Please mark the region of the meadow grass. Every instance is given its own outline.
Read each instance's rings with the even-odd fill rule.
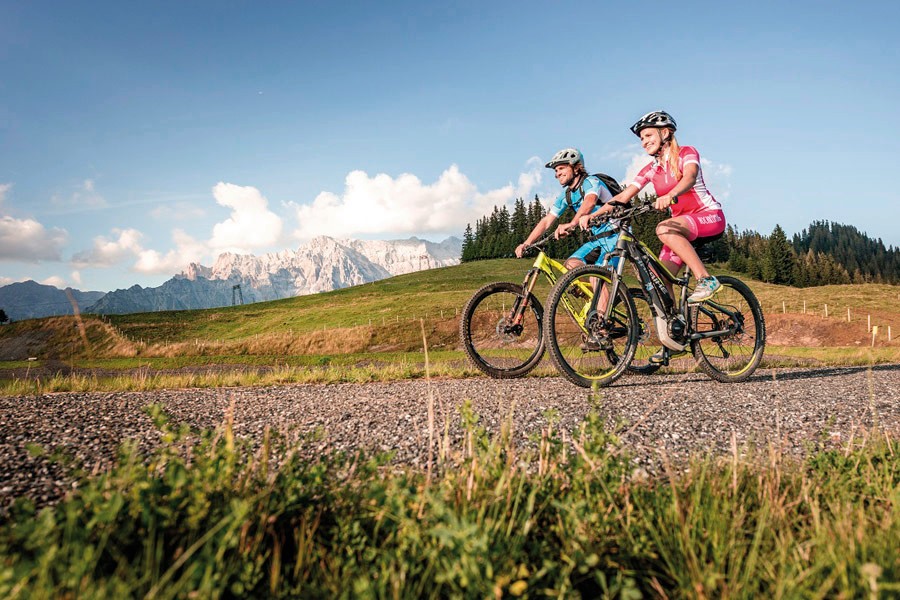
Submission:
[[[103,316],[55,317],[23,321],[0,327],[0,352],[12,347],[17,357],[27,350],[37,361],[0,361],[0,394],[13,395],[59,391],[103,391],[313,382],[374,381],[422,377],[420,326],[424,326],[436,375],[454,377],[476,375],[459,348],[459,314],[469,296],[482,285],[496,280],[520,282],[531,261],[500,259],[419,272],[325,293],[234,307]],[[882,327],[875,347],[856,339],[858,346],[806,348],[768,345],[762,367],[865,365],[900,362],[900,312],[896,310],[900,287],[875,284],[834,286],[800,289],[750,281],[751,286],[770,315],[789,309],[796,315],[804,304],[808,314],[824,314],[824,304],[830,305],[829,326],[851,328],[866,342],[865,328],[871,314]],[[549,288],[542,278],[534,292],[539,301],[545,298]],[[680,361],[667,372],[694,368],[691,361]],[[547,363],[533,374],[537,377],[555,373]],[[886,342],[886,329],[893,324],[894,342]],[[844,314],[849,306],[853,321],[845,324]]]
[[[466,263],[458,266],[422,271],[338,290],[268,302],[199,310],[169,311],[103,316],[83,315],[80,321],[68,316],[23,321],[0,327],[0,343],[5,338],[52,335],[50,340],[42,340],[43,356],[53,355],[60,359],[148,355],[152,356],[203,355],[216,348],[233,348],[235,353],[264,354],[272,344],[296,354],[348,353],[374,348],[392,350],[415,349],[420,319],[436,328],[428,337],[434,348],[455,341],[455,323],[466,301],[482,285],[495,281],[521,282],[531,263],[527,260],[501,259]],[[883,326],[892,325],[900,336],[900,286],[877,284],[826,286],[802,289],[750,281],[738,274],[752,287],[766,313],[801,312],[804,305],[809,314],[824,314],[824,304],[828,304],[832,320],[841,321],[850,307],[854,326],[865,325],[868,314],[876,315]],[[543,303],[550,289],[541,277],[534,294]],[[714,267],[716,274],[732,274]],[[334,349],[321,349],[329,343]]]
[[[163,435],[163,445],[149,457],[141,456],[134,445],[123,445],[118,465],[107,473],[83,479],[77,491],[55,506],[36,511],[27,500],[19,500],[0,529],[0,597],[173,598],[253,597],[358,598],[612,597],[723,598],[877,598],[900,594],[900,461],[896,439],[872,432],[839,448],[811,448],[807,459],[790,459],[772,448],[761,452],[735,447],[729,457],[698,456],[655,477],[636,469],[618,440],[593,414],[575,431],[559,431],[550,425],[529,445],[514,444],[511,419],[490,436],[467,406],[461,412],[464,435],[455,444],[439,434],[429,436],[427,469],[393,465],[389,455],[333,454],[307,460],[280,435],[269,431],[256,447],[235,437],[229,419],[214,431],[175,429],[157,409],[151,410]]]
[[[161,389],[202,388],[318,383],[357,383],[382,382],[423,378],[426,374],[425,358],[421,351],[370,353],[294,355],[220,355],[91,359],[74,361],[71,365],[41,361],[0,363],[0,395],[15,396],[62,392],[150,391]],[[900,350],[890,347],[834,348],[768,347],[760,368],[775,368],[861,366],[896,363],[900,358]],[[484,375],[470,364],[463,352],[450,350],[431,350],[429,354],[431,376],[445,378],[479,377]],[[661,375],[698,371],[693,359],[688,356],[661,370]],[[546,356],[529,377],[556,377],[558,373]],[[18,375],[2,376],[3,370],[14,370]]]

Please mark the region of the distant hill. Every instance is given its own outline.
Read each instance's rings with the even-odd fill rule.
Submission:
[[[87,307],[95,303],[103,297],[106,293],[97,291],[82,291],[70,288],[63,290],[50,285],[46,285],[31,280],[24,282],[19,282],[0,287],[0,307],[12,321],[49,316],[74,314],[73,301],[80,311],[84,312]]]
[[[228,306],[232,301],[232,284],[227,281],[213,281],[203,278],[192,280],[177,277],[167,281],[160,286],[144,288],[138,285],[108,293],[87,308],[86,312],[96,314],[124,314],[165,310],[184,310]]]
[[[793,247],[800,256],[819,253],[831,256],[845,269],[855,282],[868,281],[882,282],[895,284],[900,282],[900,248],[886,245],[881,239],[873,239],[853,226],[823,221],[814,221],[809,228],[793,236]]]
[[[200,311],[162,311],[107,316],[103,319],[90,315],[83,320],[87,337],[83,337],[71,318],[57,317],[23,321],[0,327],[0,360],[95,358],[135,357],[134,366],[158,360],[157,366],[241,364],[273,365],[302,356],[328,356],[329,359],[301,364],[326,365],[335,355],[360,353],[421,352],[425,335],[429,351],[459,351],[459,316],[462,308],[476,290],[493,281],[519,282],[533,260],[529,258],[471,261],[461,265],[407,274],[329,292],[243,306],[228,306]],[[783,358],[777,345],[810,347],[810,364],[818,359],[821,347],[844,346],[859,363],[867,365],[873,356],[868,353],[873,336],[867,324],[880,326],[876,347],[894,348],[892,361],[896,363],[900,322],[896,287],[883,284],[839,285],[800,289],[742,278],[757,296],[766,314],[767,336],[772,345],[766,356],[777,367]],[[533,293],[543,301],[551,287],[542,278]],[[385,355],[383,365],[392,365],[405,360]],[[173,357],[194,357],[187,361],[164,362]],[[888,343],[886,328],[893,327],[894,339]],[[735,274],[714,267],[714,274]],[[252,356],[268,356],[259,362]],[[825,318],[825,304],[830,312]]]
[[[452,237],[438,244],[414,238],[403,240],[338,240],[322,235],[297,249],[257,256],[226,253],[220,255],[212,267],[193,263],[183,272],[156,288],[133,287],[109,293],[86,311],[98,314],[118,314],[221,307],[237,303],[253,303],[335,290],[417,271],[459,264],[462,240]]]

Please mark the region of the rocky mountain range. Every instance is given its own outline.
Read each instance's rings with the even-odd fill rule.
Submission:
[[[462,241],[458,238],[452,237],[438,243],[412,238],[404,240],[339,240],[321,235],[296,249],[256,256],[222,253],[211,267],[193,263],[182,272],[156,288],[133,287],[108,293],[88,308],[86,312],[105,314],[208,308],[228,305],[238,302],[248,303],[272,300],[338,289],[421,270],[459,264]]]
[[[81,313],[102,298],[106,293],[97,291],[82,291],[70,288],[63,290],[53,286],[41,284],[31,280],[23,282],[18,282],[0,287],[0,307],[11,321],[15,321],[54,315],[72,315],[76,306]]]

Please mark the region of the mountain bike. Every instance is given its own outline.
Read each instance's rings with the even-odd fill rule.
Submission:
[[[574,384],[585,387],[609,385],[625,372],[633,358],[642,332],[632,294],[626,294],[627,302],[619,300],[624,285],[623,276],[626,263],[633,267],[651,312],[656,336],[663,348],[659,366],[668,365],[670,359],[690,351],[702,371],[718,382],[737,382],[747,380],[761,363],[765,345],[765,325],[761,306],[750,288],[736,277],[718,276],[721,287],[713,297],[700,303],[687,303],[687,297],[691,292],[689,267],[681,277],[671,274],[651,250],[634,236],[631,225],[634,218],[655,209],[652,203],[646,200],[620,207],[597,218],[595,222],[608,221],[619,234],[616,246],[607,258],[620,257],[615,268],[601,265],[586,265],[569,271],[556,282],[548,297],[544,326],[551,357],[561,374]],[[590,289],[590,298],[580,300],[577,312],[572,310],[573,299],[581,298],[586,287]],[[663,280],[681,289],[671,295]],[[699,248],[714,238],[697,240],[695,247]]]
[[[563,264],[547,256],[544,249],[554,236],[550,233],[525,248],[525,252],[539,250],[521,285],[510,282],[496,282],[488,284],[477,290],[465,305],[460,322],[460,339],[467,355],[476,367],[493,378],[513,378],[525,376],[539,364],[545,352],[543,317],[543,306],[532,293],[542,273],[552,287],[567,270]],[[660,367],[647,362],[633,361],[629,368],[638,373],[652,372]],[[563,301],[562,305],[573,312],[578,310],[578,303],[575,299]],[[590,286],[583,286],[580,298],[589,298],[592,292]],[[648,319],[639,324],[642,331],[650,331],[651,326]],[[624,290],[625,296],[634,290]],[[646,304],[646,300],[637,300]],[[640,289],[635,294],[641,295]]]

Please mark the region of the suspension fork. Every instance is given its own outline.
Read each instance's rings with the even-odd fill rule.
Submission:
[[[521,325],[526,311],[528,307],[530,297],[538,279],[539,270],[536,265],[527,272],[522,285],[523,293],[515,302],[510,313],[510,322],[514,325]]]
[[[621,281],[619,275],[624,261],[620,260],[617,268],[610,270],[611,275],[609,285],[609,294],[601,316],[604,323],[608,321],[613,309],[618,288]],[[598,315],[597,307],[601,296],[600,291],[605,282],[598,278],[585,314],[585,323],[588,323],[594,315]]]

